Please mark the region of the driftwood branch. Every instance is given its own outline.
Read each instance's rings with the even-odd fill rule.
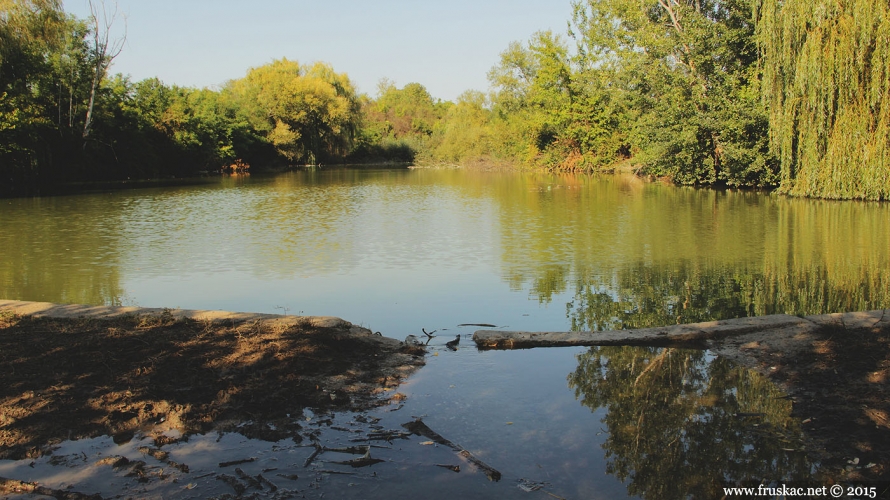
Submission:
[[[448,447],[456,451],[459,455],[478,468],[492,481],[499,481],[501,478],[501,473],[492,467],[486,464],[471,454],[469,451],[445,438],[430,428],[422,421],[422,420],[418,419],[401,425],[414,434],[422,436],[427,438],[438,444]]]

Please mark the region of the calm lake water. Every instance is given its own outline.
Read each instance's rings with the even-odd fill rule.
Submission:
[[[249,474],[300,473],[302,483],[275,480],[312,498],[388,498],[411,495],[429,498],[553,498],[651,498],[720,497],[719,485],[744,481],[806,479],[817,465],[808,461],[790,402],[762,378],[702,351],[633,348],[551,349],[481,353],[470,347],[471,323],[488,323],[513,331],[630,328],[778,313],[806,314],[890,308],[890,204],[797,200],[764,194],[680,188],[615,176],[573,176],[433,170],[324,169],[261,177],[220,178],[199,186],[0,201],[0,298],[94,304],[113,304],[338,316],[396,338],[438,329],[427,365],[400,390],[410,396],[404,406],[370,413],[391,430],[417,417],[504,475],[495,483],[444,447],[429,447],[419,435],[373,452],[383,462],[354,476],[330,473],[332,459],[308,469],[301,464],[312,451],[293,442],[268,445],[209,436],[171,447],[170,454],[193,469],[178,480],[139,485],[87,464],[114,453],[143,461],[135,443],[121,447],[109,441],[64,445],[55,463],[48,457],[41,481],[87,485],[144,496],[196,498],[233,492],[214,476],[216,463],[253,454],[262,458],[243,468]],[[30,463],[0,462],[0,476],[39,479]],[[350,435],[326,424],[318,436],[333,447]],[[354,424],[355,415],[331,416],[341,429]],[[464,336],[458,352],[443,349],[456,334]],[[436,465],[462,463],[463,471],[457,474]]]
[[[395,338],[464,323],[489,323],[512,329],[549,330],[630,328],[775,313],[808,314],[890,307],[890,204],[798,200],[756,193],[724,192],[650,184],[626,177],[533,175],[418,169],[324,169],[268,177],[224,178],[199,186],[29,199],[0,200],[0,298],[68,303],[111,304],[338,316]]]

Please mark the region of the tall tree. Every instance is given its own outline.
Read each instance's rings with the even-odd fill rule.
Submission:
[[[866,0],[762,0],[759,10],[759,40],[764,59],[764,95],[770,110],[770,144],[781,159],[781,190],[790,194],[831,198],[890,199],[890,5],[886,1]]]
[[[490,155],[491,147],[488,126],[491,113],[488,107],[487,97],[482,93],[477,91],[466,91],[459,96],[455,105],[450,107],[442,120],[440,136],[433,151],[434,156],[439,160],[450,162],[459,162],[465,160],[482,158]]]
[[[493,89],[494,111],[509,151],[526,162],[548,167],[558,166],[568,156],[577,155],[580,147],[576,137],[569,133],[573,123],[573,113],[584,90],[576,85],[576,74],[572,66],[567,47],[561,37],[549,31],[536,32],[527,44],[512,42],[500,56],[500,63],[489,72],[488,77]]]
[[[58,134],[53,133],[58,120],[52,118],[57,112],[56,90],[59,80],[52,63],[54,54],[60,52],[67,30],[73,29],[75,23],[67,18],[58,0],[0,0],[0,175],[4,177],[3,187],[12,190],[38,183],[42,177],[50,175],[49,169],[53,164],[50,145],[58,141]]]
[[[91,132],[96,95],[102,81],[106,74],[108,68],[112,62],[120,53],[126,40],[126,35],[119,38],[112,38],[111,33],[112,28],[119,16],[116,2],[110,14],[104,0],[89,0],[91,15],[90,21],[91,27],[89,51],[93,72],[85,121],[82,135],[84,139],[88,138]]]
[[[579,51],[589,67],[601,67],[613,72],[608,85],[622,88],[630,98],[627,108],[636,110],[638,117],[633,123],[632,141],[641,153],[637,159],[649,173],[668,176],[683,184],[771,185],[775,183],[777,167],[768,150],[766,112],[759,98],[759,70],[751,9],[747,0],[587,0],[574,5],[574,32],[579,41]]]
[[[264,133],[282,155],[290,161],[302,161],[314,163],[344,156],[348,153],[357,127],[360,104],[354,88],[347,75],[334,72],[329,65],[320,62],[306,68],[294,61],[282,59],[261,67],[250,70],[246,77],[231,84],[230,89],[244,113],[256,129]]]

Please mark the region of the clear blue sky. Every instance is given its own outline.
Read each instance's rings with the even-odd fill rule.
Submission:
[[[386,76],[400,87],[413,81],[423,84],[434,97],[451,101],[466,89],[488,90],[487,73],[511,41],[527,41],[534,32],[549,29],[564,35],[571,12],[570,0],[289,0],[117,0],[119,11],[127,16],[127,44],[110,71],[132,75],[133,81],[155,76],[168,84],[210,88],[245,75],[248,69],[285,57],[303,63],[326,61],[337,71],[347,73],[361,92],[375,95],[377,82]],[[65,10],[81,18],[89,17],[88,0],[64,0]],[[112,7],[115,0],[105,0]]]

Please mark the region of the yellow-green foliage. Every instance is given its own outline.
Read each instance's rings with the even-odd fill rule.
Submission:
[[[479,158],[490,154],[490,135],[487,128],[490,112],[485,107],[487,98],[480,92],[468,91],[459,96],[457,104],[451,107],[445,116],[437,143],[433,153],[437,160],[452,162],[458,162],[462,160]]]
[[[890,3],[876,0],[762,0],[758,25],[764,72],[764,95],[771,112],[770,143],[781,159],[781,190],[789,194],[842,199],[890,200]]]
[[[359,102],[354,87],[345,73],[337,73],[327,64],[319,62],[305,68],[295,61],[283,59],[249,71],[246,77],[231,84],[231,90],[236,97],[243,111],[257,130],[267,132],[268,138],[275,146],[281,155],[292,161],[303,161],[314,162],[344,155],[348,153],[358,120]]]

